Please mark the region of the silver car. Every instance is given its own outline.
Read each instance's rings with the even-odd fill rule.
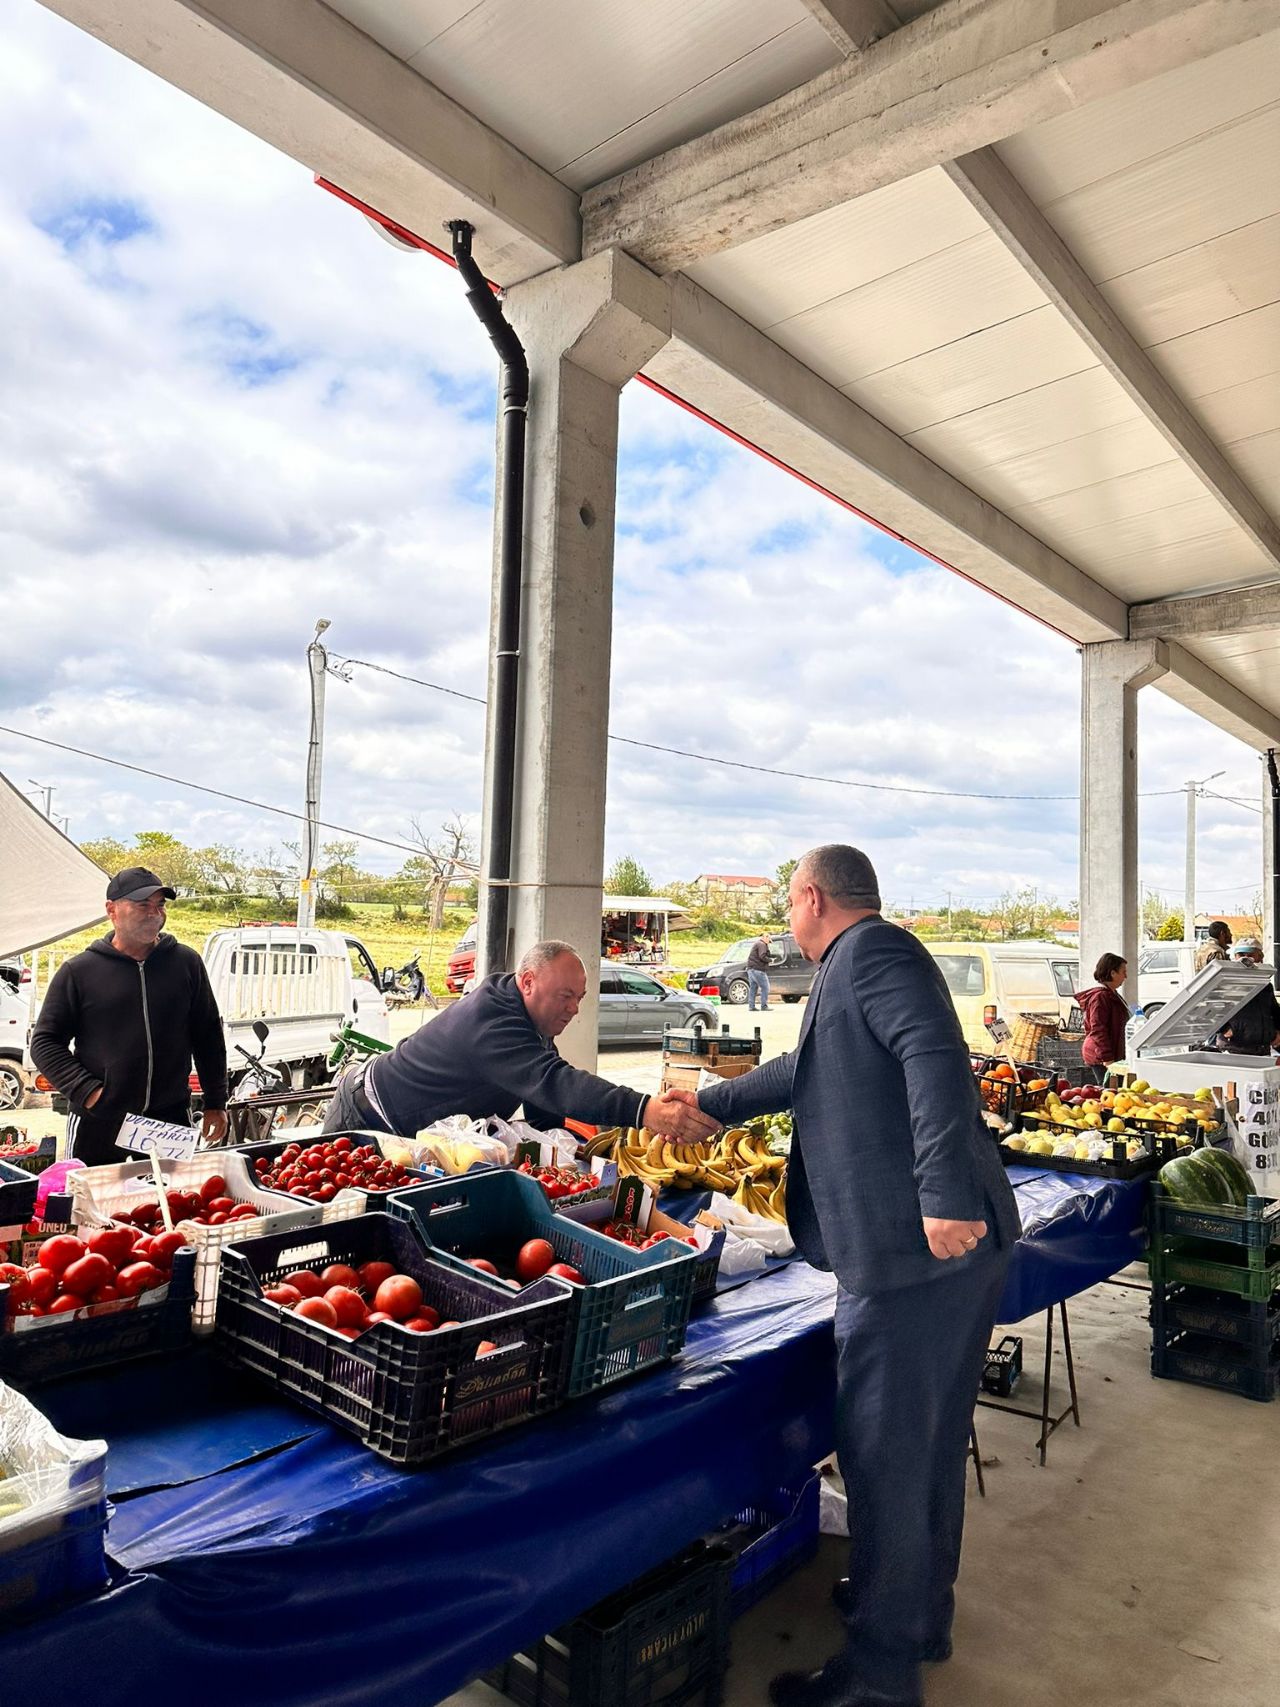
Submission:
[[[716,1009],[700,997],[668,987],[638,968],[603,962],[600,968],[600,989],[598,1037],[599,1044],[661,1042],[665,1027],[685,1027],[697,1018],[719,1032],[720,1018]]]

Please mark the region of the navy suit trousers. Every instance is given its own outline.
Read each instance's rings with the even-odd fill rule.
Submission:
[[[848,1628],[844,1665],[857,1681],[896,1700],[919,1700],[921,1656],[950,1637],[962,1537],[969,1436],[984,1362],[1010,1256],[1008,1249],[986,1249],[986,1241],[975,1256],[948,1260],[947,1273],[928,1283],[861,1296],[838,1290],[835,1319],[838,1356],[837,1453],[847,1491],[851,1542],[850,1575],[855,1604]]]

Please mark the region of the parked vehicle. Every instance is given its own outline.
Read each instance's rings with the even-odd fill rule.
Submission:
[[[380,987],[390,1003],[397,1005],[421,1001],[427,992],[426,978],[419,965],[421,952],[413,954],[408,961],[398,969],[388,966],[383,968],[380,981]]]
[[[698,997],[663,984],[639,968],[607,962],[601,964],[598,1041],[601,1045],[616,1043],[661,1042],[665,1027],[680,1028],[700,1020],[719,1031],[719,1016],[711,1005]]]
[[[759,937],[747,937],[729,946],[714,964],[687,974],[688,989],[693,993],[718,994],[723,1001],[742,1006],[748,1001],[747,956]],[[786,1002],[797,1002],[809,993],[817,966],[804,958],[793,936],[782,932],[770,938],[770,964],[768,970],[771,988],[770,995]]]
[[[244,925],[214,932],[204,944],[203,955],[225,1027],[232,1084],[240,1078],[235,1059],[255,1041],[254,1021],[265,1021],[270,1030],[263,1057],[266,1064],[283,1070],[289,1088],[305,1089],[328,1081],[327,1059],[335,1030],[349,1021],[365,1034],[389,1043],[390,1033],[386,1000],[374,962],[363,942],[339,932],[278,925]]]
[[[447,990],[456,995],[463,993],[466,984],[474,975],[478,922],[473,920],[454,948],[447,965],[445,980]]]
[[[1069,1019],[1080,980],[1078,955],[1056,943],[1028,941],[1001,942],[925,942],[924,946],[938,963],[968,1042],[973,1049],[986,1049],[991,1044],[986,1022],[1000,1017],[1011,1025],[1020,1014],[1056,1014],[1061,1021]]]
[[[600,933],[600,958],[633,965],[661,965],[668,962],[670,932],[693,927],[684,909],[667,897],[637,897],[603,894]],[[474,976],[478,921],[473,920],[454,948],[446,969],[445,985],[452,994],[461,994]],[[581,944],[583,954],[588,953],[588,944]]]
[[[30,1020],[28,996],[23,986],[21,965],[15,962],[2,962],[0,966],[0,1111],[21,1107],[28,1088],[28,1074],[23,1062]]]
[[[1181,943],[1157,943],[1145,946],[1139,956],[1138,979],[1138,1002],[1148,1016],[1159,1010],[1195,975],[1195,948]]]

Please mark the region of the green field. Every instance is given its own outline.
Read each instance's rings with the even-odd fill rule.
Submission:
[[[340,930],[363,941],[379,969],[386,965],[398,967],[418,951],[431,990],[438,995],[446,994],[444,979],[448,958],[473,915],[466,911],[448,911],[440,932],[432,933],[428,920],[415,911],[402,920],[394,919],[391,904],[355,903],[349,919],[317,921],[319,928]],[[236,915],[210,912],[180,900],[170,904],[166,929],[179,940],[200,950],[209,933],[241,922],[291,920],[266,900]],[[670,937],[671,961],[676,968],[688,969],[711,963],[728,943],[692,932],[676,932]],[[70,935],[53,946],[59,951],[77,952],[104,933],[106,925]],[[760,927],[744,922],[738,935],[748,935]]]

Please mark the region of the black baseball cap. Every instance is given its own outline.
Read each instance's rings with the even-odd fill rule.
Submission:
[[[111,902],[123,900],[142,901],[159,892],[169,899],[176,899],[176,890],[163,884],[153,872],[143,867],[131,867],[123,870],[110,880],[106,893],[106,900]]]

